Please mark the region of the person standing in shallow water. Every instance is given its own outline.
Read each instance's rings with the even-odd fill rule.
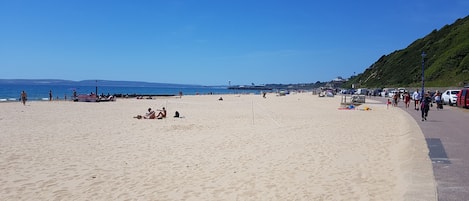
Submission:
[[[21,100],[23,104],[24,106],[27,100],[27,95],[25,91],[22,91],[21,94]]]
[[[49,94],[49,101],[52,101],[52,91],[50,89]]]
[[[425,93],[424,97],[422,99],[421,103],[421,107],[422,121],[426,121],[428,116],[429,108],[430,110],[430,105],[432,101],[432,99],[429,94],[430,93]]]

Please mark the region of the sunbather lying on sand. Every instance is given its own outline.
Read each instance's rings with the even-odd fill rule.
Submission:
[[[148,111],[144,116],[140,115],[135,116],[134,118],[140,119],[144,118],[145,119],[154,119],[156,118],[156,114],[155,111],[154,111],[150,108],[148,108]]]

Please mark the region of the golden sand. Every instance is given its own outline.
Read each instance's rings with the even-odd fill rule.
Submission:
[[[20,103],[0,103],[0,200],[254,200],[384,200],[436,200],[436,189],[431,164],[423,135],[415,121],[405,112],[398,108],[387,109],[385,105],[371,100],[357,109],[367,107],[372,110],[339,110],[341,97],[329,98],[320,98],[309,93],[282,95],[268,94],[265,99],[258,95],[223,95],[223,101],[218,101],[219,95],[188,96],[160,98],[149,100],[119,99],[115,102],[97,103],[53,102],[28,102],[25,107]],[[169,117],[161,120],[139,120],[132,117],[146,112],[148,107],[155,109],[166,107]],[[173,118],[175,111],[179,111],[182,118]]]

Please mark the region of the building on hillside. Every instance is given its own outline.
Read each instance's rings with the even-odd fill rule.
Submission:
[[[346,82],[348,80],[341,78],[343,77],[339,76],[330,81],[327,85],[327,87],[332,88],[339,88],[342,84]]]

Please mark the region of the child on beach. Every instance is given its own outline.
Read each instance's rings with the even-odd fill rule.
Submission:
[[[391,100],[389,98],[387,101],[387,109],[389,109],[389,105],[391,105]]]

